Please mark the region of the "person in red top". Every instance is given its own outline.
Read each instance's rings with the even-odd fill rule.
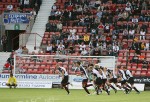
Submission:
[[[10,63],[7,61],[4,66],[4,68],[9,70],[10,68]]]

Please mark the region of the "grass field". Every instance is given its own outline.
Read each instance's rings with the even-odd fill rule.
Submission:
[[[65,90],[61,89],[0,89],[0,102],[149,102],[150,100],[150,91],[145,91],[140,93],[142,94],[135,94],[137,93],[133,91],[129,94],[124,94],[123,91],[119,91],[115,94],[112,90],[111,92],[111,95],[109,96],[104,92],[101,94],[97,96],[98,95],[93,95],[87,96],[84,90],[70,90],[71,92],[71,94],[69,95],[66,94]]]

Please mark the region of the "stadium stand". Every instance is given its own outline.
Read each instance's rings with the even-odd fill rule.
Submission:
[[[132,72],[134,76],[150,76],[150,22],[150,1],[148,0],[88,0],[81,0],[81,2],[78,0],[57,0],[57,2],[52,6],[52,10],[48,19],[49,22],[45,25],[46,27],[44,35],[41,42],[41,48],[39,52],[34,54],[54,55],[58,53],[67,55],[78,56],[82,55],[97,56],[116,56],[117,58],[116,66],[127,66]],[[24,63],[19,63],[20,68],[22,68],[24,73],[29,73],[38,74],[42,73],[45,74],[57,73],[57,71],[54,71],[56,63],[56,61],[52,62],[47,62],[46,60],[42,62],[27,61],[24,59],[22,59]],[[3,4],[0,5],[1,9],[0,10],[4,11],[5,3],[3,3],[7,0],[2,0]],[[68,62],[59,62],[62,66],[67,67]],[[70,69],[70,74],[75,74]],[[69,69],[73,66],[69,65]],[[69,62],[70,64],[74,62]],[[17,8],[17,4],[13,4],[16,5]]]

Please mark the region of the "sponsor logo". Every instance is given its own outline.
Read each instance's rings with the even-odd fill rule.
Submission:
[[[17,74],[14,76],[18,79],[32,80],[58,80],[61,78],[57,75],[43,75],[29,74]],[[8,79],[10,77],[9,74],[0,74],[0,79]]]
[[[78,82],[82,82],[83,78],[81,77],[75,77],[73,80],[73,81]]]

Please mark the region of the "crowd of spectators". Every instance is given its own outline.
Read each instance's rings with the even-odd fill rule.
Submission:
[[[4,8],[3,11],[6,12],[13,12],[17,13],[20,12],[27,13],[31,13],[31,12],[33,9],[36,13],[37,15],[39,8],[40,10],[40,5],[42,4],[42,0],[9,0],[9,2],[8,2],[4,0],[0,0],[0,4],[1,2],[0,7],[1,9]],[[2,13],[2,12],[0,9],[1,13]]]
[[[150,20],[150,1],[148,0],[112,0],[112,3],[108,0],[66,0],[63,5],[63,10],[62,7],[56,3],[52,6],[52,10],[49,17],[49,21],[46,25],[46,32],[54,32],[52,35],[52,39],[50,39],[50,45],[53,46],[57,47],[57,50],[56,47],[54,51],[53,47],[51,47],[50,52],[56,52],[56,50],[60,51],[60,48],[58,48],[61,44],[63,46],[62,50],[64,54],[70,53],[74,53],[78,52],[78,54],[85,55],[91,55],[96,56],[101,55],[114,56],[118,56],[118,51],[122,49],[125,49],[136,50],[136,53],[139,54],[141,50],[149,50],[149,45],[150,41],[149,40],[150,38],[145,35],[148,33],[148,27],[149,27],[148,23]],[[79,34],[79,27],[83,27],[82,31],[81,32],[85,34]],[[79,47],[71,47],[72,51],[70,51],[70,46],[75,46],[77,45]],[[128,43],[129,40],[132,40],[131,44]],[[67,27],[68,27],[67,30],[62,28]],[[123,40],[127,40],[128,41],[123,41]],[[48,49],[47,47],[47,51],[49,51]],[[54,33],[57,32],[58,34]],[[145,42],[142,41],[145,40]]]

